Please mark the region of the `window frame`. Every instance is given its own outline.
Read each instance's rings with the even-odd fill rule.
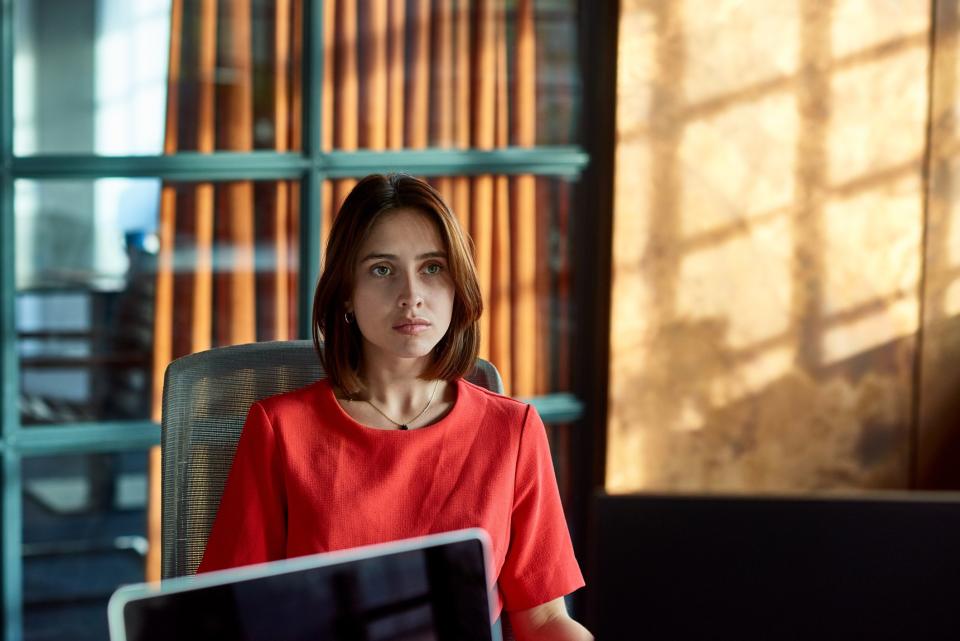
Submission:
[[[542,146],[529,148],[471,149],[427,149],[388,151],[323,151],[321,147],[323,67],[323,0],[303,0],[302,127],[301,151],[199,154],[195,152],[148,156],[46,155],[15,156],[13,149],[13,101],[14,0],[0,0],[0,338],[0,473],[4,482],[0,499],[0,598],[2,602],[2,641],[23,640],[22,482],[21,462],[31,456],[146,450],[160,443],[160,425],[149,420],[96,422],[22,428],[18,413],[19,371],[15,317],[15,259],[14,182],[19,179],[91,179],[125,177],[144,177],[187,182],[243,180],[299,180],[301,221],[299,243],[298,338],[309,338],[313,285],[319,276],[322,190],[327,179],[356,177],[403,168],[410,173],[434,177],[488,174],[580,178],[590,163],[590,154],[582,146]],[[546,423],[568,423],[583,416],[583,403],[572,394],[556,394],[529,400],[537,407]],[[581,48],[583,22],[576,20]],[[581,3],[573,2],[574,11],[583,11]]]

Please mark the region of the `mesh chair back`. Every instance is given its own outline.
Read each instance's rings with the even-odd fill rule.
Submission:
[[[161,553],[163,578],[193,574],[200,563],[248,410],[255,401],[307,385],[323,377],[324,372],[310,340],[268,342],[218,348],[176,359],[168,367],[164,378],[161,440],[162,462]],[[492,364],[479,358],[475,370],[466,378],[473,383],[499,393],[503,392],[502,380]]]

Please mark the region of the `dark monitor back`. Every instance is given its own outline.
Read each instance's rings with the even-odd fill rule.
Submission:
[[[658,495],[600,496],[595,499],[588,616],[599,641],[614,639],[868,639],[960,639],[960,498],[786,498]]]

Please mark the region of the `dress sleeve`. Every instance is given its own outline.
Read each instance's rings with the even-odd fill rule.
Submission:
[[[528,405],[520,440],[516,471],[509,546],[499,578],[499,585],[507,611],[528,609],[573,592],[585,584],[574,553],[560,498],[545,429],[541,419],[533,407]]]
[[[286,503],[279,443],[270,420],[260,404],[256,403],[251,407],[245,422],[215,520],[197,573],[241,566],[284,558],[286,546]]]

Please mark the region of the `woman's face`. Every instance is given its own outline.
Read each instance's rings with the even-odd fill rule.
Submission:
[[[359,252],[352,300],[347,301],[347,310],[352,312],[363,338],[364,357],[367,363],[371,357],[423,358],[427,356],[447,332],[451,321],[455,289],[448,268],[447,252],[435,222],[426,214],[416,209],[397,209],[381,215]]]

